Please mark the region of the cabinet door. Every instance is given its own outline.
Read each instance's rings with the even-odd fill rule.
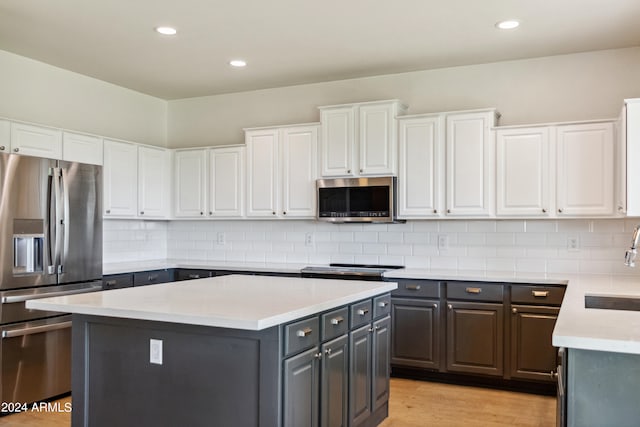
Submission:
[[[400,218],[427,218],[437,216],[441,213],[444,180],[442,175],[444,162],[444,141],[442,131],[442,117],[426,117],[422,118],[399,119],[399,132],[400,136],[399,147],[398,203]]]
[[[340,107],[321,109],[321,172],[323,177],[344,176],[354,176],[356,171],[354,163],[354,148],[356,139],[355,132],[355,117],[357,107],[353,106]]]
[[[12,152],[19,154],[54,159],[62,159],[62,131],[55,129],[47,128],[12,122],[11,125],[11,144]]]
[[[63,144],[62,159],[66,161],[99,165],[103,165],[103,141],[101,137],[73,133],[69,132],[63,132]]]
[[[146,218],[166,218],[169,213],[169,187],[170,165],[170,152],[166,149],[139,146],[138,149],[138,216]]]
[[[321,396],[320,403],[321,407],[320,416],[320,423],[321,427],[347,427],[348,423],[348,375],[349,371],[348,344],[349,340],[346,334],[323,345],[321,350],[322,354],[321,381]]]
[[[495,112],[481,112],[475,113],[448,114],[446,118],[447,128],[446,142],[447,188],[447,215],[472,216],[490,216],[492,197],[491,190],[493,185],[492,176],[494,169],[494,143],[491,137],[490,129],[495,125]]]
[[[137,174],[138,170],[137,151],[137,147],[135,144],[118,141],[108,140],[104,139],[104,201],[105,217],[135,217],[137,210]]]
[[[174,154],[174,163],[175,177],[174,181],[175,189],[175,217],[204,217],[206,205],[206,150],[202,149],[192,150],[176,151]]]
[[[496,177],[497,195],[497,215],[516,216],[520,215],[533,216],[549,216],[550,210],[550,174],[549,167],[550,163],[549,152],[549,128],[544,127],[498,130],[496,136],[497,164]]]
[[[280,149],[280,157],[282,161],[282,214],[287,217],[293,217],[314,218],[316,214],[316,190],[315,181],[317,177],[317,149],[318,129],[316,125],[306,127],[295,127],[282,129],[282,141]]]
[[[279,129],[267,129],[265,130],[255,130],[247,131],[245,135],[247,150],[247,217],[276,217],[278,213],[279,198],[278,189],[278,145]]]
[[[397,166],[396,154],[397,148],[396,123],[396,103],[383,103],[379,104],[365,104],[359,106],[359,133],[358,138],[359,144],[359,174],[364,175],[396,174]]]
[[[245,147],[234,147],[232,148],[211,149],[209,152],[209,193],[208,197],[209,203],[209,215],[215,217],[241,217],[244,213],[244,207]]]
[[[511,364],[510,373],[513,378],[520,378],[556,382],[552,376],[557,364],[557,350],[552,344],[552,335],[559,310],[558,308],[541,306],[513,305],[511,320]]]
[[[11,123],[6,120],[0,120],[0,153],[10,152],[10,146],[11,142],[10,138],[11,132]]]
[[[499,376],[503,376],[503,304],[478,303],[468,302],[448,301],[447,309],[447,370],[451,371],[475,373]]]
[[[372,384],[372,371],[373,363],[372,359],[371,342],[372,338],[371,331],[371,325],[368,324],[350,333],[349,355],[350,361],[350,400],[349,398],[350,425],[354,426],[367,419],[372,412],[371,392]]]
[[[316,347],[284,361],[283,408],[283,427],[298,427],[303,426],[318,427],[318,404],[319,366],[316,355],[318,351],[317,347]]]
[[[602,215],[611,215],[615,212],[613,208],[614,194],[614,154],[613,123],[601,123],[557,126],[557,212],[559,216]]]
[[[400,366],[424,368],[436,370],[440,368],[440,343],[441,339],[440,328],[440,313],[439,300],[406,299],[392,298],[392,329],[391,362],[394,366]]]
[[[373,359],[372,364],[373,371],[372,376],[372,387],[371,391],[372,407],[372,411],[376,410],[387,402],[389,398],[390,358],[390,344],[391,320],[390,316],[387,316],[373,323],[372,348],[372,355]]]

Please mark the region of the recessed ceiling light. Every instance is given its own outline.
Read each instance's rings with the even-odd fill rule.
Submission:
[[[506,21],[501,21],[495,24],[498,29],[506,30],[513,29],[517,28],[520,24],[520,22],[516,20],[504,20]]]
[[[160,27],[155,27],[157,28],[155,30],[159,33],[163,35],[174,35],[178,32],[177,31],[176,29],[171,27],[162,26]]]
[[[228,63],[232,66],[235,67],[244,67],[247,65],[246,61],[238,59],[234,60],[232,60]]]

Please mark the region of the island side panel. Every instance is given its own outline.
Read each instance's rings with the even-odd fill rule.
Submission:
[[[73,426],[118,426],[137,425],[170,426],[180,425],[199,426],[224,425],[275,427],[280,424],[280,352],[281,338],[278,326],[259,332],[178,324],[80,315],[73,315]],[[150,339],[162,340],[162,365],[150,363]]]

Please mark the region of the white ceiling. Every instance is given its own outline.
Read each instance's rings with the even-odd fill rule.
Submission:
[[[427,69],[640,45],[640,0],[235,0],[1,0],[0,5],[0,49],[11,52],[165,99],[174,99]],[[510,18],[521,19],[522,27],[511,31],[499,31],[493,26],[497,21]],[[153,29],[161,24],[178,28],[178,35],[171,38],[157,34]],[[227,64],[232,58],[244,58],[249,64],[245,69],[234,69]]]

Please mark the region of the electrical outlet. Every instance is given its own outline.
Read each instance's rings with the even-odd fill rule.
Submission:
[[[305,246],[313,246],[314,242],[313,233],[307,232],[305,235]]]
[[[226,244],[226,240],[225,233],[223,232],[218,232],[217,235],[217,244],[220,245],[224,245]]]
[[[443,252],[447,251],[449,247],[449,237],[446,235],[438,235],[437,238],[437,245],[438,251]]]
[[[580,250],[579,245],[579,240],[577,236],[570,236],[568,237],[567,238],[567,251],[572,252],[577,252]]]
[[[163,365],[163,341],[155,339],[150,339],[150,363],[154,364]]]

